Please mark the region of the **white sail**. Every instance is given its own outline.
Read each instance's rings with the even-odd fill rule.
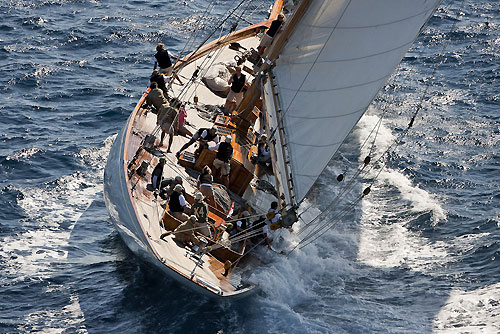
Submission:
[[[281,108],[281,115],[284,128],[290,169],[296,203],[302,200],[346,137],[360,118],[414,41],[423,26],[439,5],[440,0],[312,0],[306,12],[293,30],[280,54],[273,72]]]

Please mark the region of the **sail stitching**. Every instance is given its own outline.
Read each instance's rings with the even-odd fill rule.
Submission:
[[[348,116],[353,115],[360,112],[364,112],[366,109],[367,108],[362,108],[351,112],[337,115],[319,116],[314,117],[310,116],[298,116],[291,114],[288,116],[289,118],[302,119],[324,119],[339,118]]]
[[[298,146],[313,147],[327,147],[341,144],[342,142],[343,141],[339,141],[332,143],[322,145],[314,144],[308,144],[297,142],[290,141],[289,144],[293,144]]]
[[[366,26],[359,26],[345,27],[339,26],[335,28],[337,29],[360,29],[373,28],[383,26],[391,25],[395,23],[403,22],[414,18],[433,10],[434,7],[432,8],[425,9],[425,10],[414,15],[399,19],[394,21],[383,23]],[[324,29],[331,29],[335,27],[333,27],[323,26],[307,25],[310,27]]]
[[[340,90],[354,88],[358,87],[372,84],[382,80],[384,80],[390,76],[390,72],[389,74],[371,81],[364,82],[359,84],[349,86],[339,87],[336,88],[319,90],[320,89],[308,90],[304,90],[300,89],[296,92],[305,92],[309,93],[322,92],[326,92]],[[290,90],[294,91],[296,89],[283,87],[280,89]]]
[[[385,50],[378,53],[371,54],[359,57],[354,58],[336,59],[330,60],[316,61],[316,63],[327,63],[344,62],[348,61],[359,60],[373,57],[393,52],[412,44],[413,40],[410,41],[405,43],[401,45],[394,48]],[[286,62],[287,65],[302,65],[311,64],[313,63],[303,62]],[[282,62],[285,63],[285,61]]]

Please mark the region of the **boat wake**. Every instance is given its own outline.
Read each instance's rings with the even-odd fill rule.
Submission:
[[[101,148],[82,149],[77,155],[81,162],[83,168],[70,175],[66,175],[39,188],[27,186],[19,189],[18,203],[27,218],[20,220],[19,232],[5,237],[1,240],[0,257],[7,260],[2,264],[2,284],[13,290],[26,284],[33,286],[30,296],[16,294],[15,298],[29,298],[29,303],[38,298],[37,293],[44,295],[43,301],[19,318],[18,329],[29,331],[60,332],[60,328],[78,328],[83,316],[79,307],[78,296],[71,292],[71,288],[63,278],[68,274],[67,258],[73,247],[69,242],[71,233],[77,221],[101,191],[104,165],[114,137],[108,137]],[[28,151],[16,154],[12,159],[22,158],[29,159]],[[60,299],[66,299],[62,303]]]

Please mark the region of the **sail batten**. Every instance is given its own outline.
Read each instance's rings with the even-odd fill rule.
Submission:
[[[313,184],[390,76],[427,21],[439,4],[441,0],[339,0],[333,1],[311,0],[305,13],[297,23],[280,53],[273,71],[275,76],[276,90],[282,112],[280,118],[286,137],[287,152],[296,201],[300,202],[306,195]]]

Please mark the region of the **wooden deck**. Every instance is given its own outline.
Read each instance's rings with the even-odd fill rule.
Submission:
[[[166,231],[159,225],[164,213],[165,201],[154,197],[150,185],[151,173],[162,156],[168,161],[164,168],[163,177],[167,178],[179,175],[183,178],[183,185],[187,194],[192,195],[196,192],[196,179],[192,176],[193,172],[186,169],[178,164],[175,154],[190,138],[175,136],[172,147],[172,153],[167,153],[165,145],[152,153],[142,150],[138,152],[141,143],[146,135],[154,132],[156,123],[156,115],[150,112],[145,114],[144,109],[138,107],[131,123],[126,148],[126,167],[135,156],[134,169],[141,165],[142,161],[147,161],[149,165],[146,175],[142,177],[134,173],[130,173],[129,185],[131,190],[130,194],[136,213],[144,232],[147,236],[156,258],[183,277],[217,294],[228,295],[237,294],[240,282],[230,274],[227,278],[221,275],[224,271],[224,264],[212,256],[206,254],[201,257],[201,261],[193,255],[192,250],[177,243],[171,235],[160,240],[160,235]],[[200,117],[193,104],[193,97],[198,96],[199,104],[214,105],[223,105],[226,100],[211,92],[201,81],[202,72],[196,83],[187,90],[184,101],[191,102],[187,106],[187,120],[193,127],[189,129],[194,133],[197,129],[205,127],[211,128],[213,123]],[[276,199],[272,195],[250,186],[247,190],[242,192],[243,196],[257,212],[265,212],[270,202]],[[197,66],[207,57],[205,56],[190,64],[185,66],[180,74],[185,78],[190,78]],[[224,62],[232,59],[239,53],[224,46],[216,62]],[[260,40],[256,37],[251,37],[244,40],[240,40],[240,44],[245,48],[256,47]],[[243,164],[248,164],[247,158],[239,150],[234,156],[241,160]],[[172,88],[175,95],[179,94],[182,87],[176,83]],[[274,185],[274,176],[264,175],[263,178]],[[259,131],[261,126],[258,119],[254,130]],[[195,148],[194,145],[187,150],[193,152]],[[250,68],[253,64],[247,63],[243,64]],[[254,79],[249,73],[245,73],[249,78]],[[168,144],[168,135],[163,142]],[[156,133],[158,143],[160,133]]]

